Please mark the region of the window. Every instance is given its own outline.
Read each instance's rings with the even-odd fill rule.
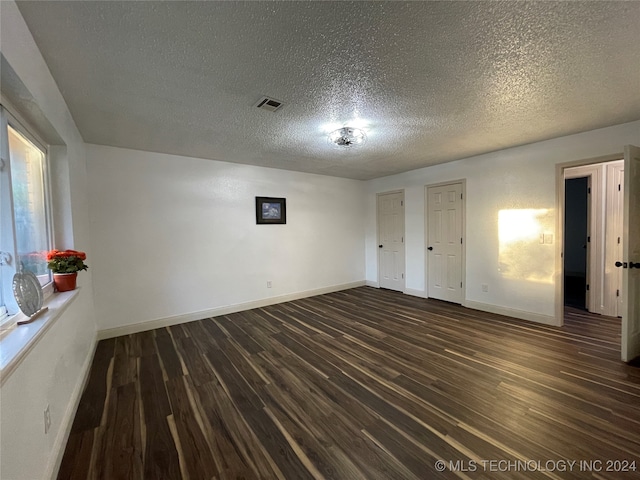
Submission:
[[[17,272],[30,271],[36,275],[47,293],[52,292],[51,273],[47,268],[46,253],[51,248],[52,234],[48,185],[47,158],[46,148],[28,130],[3,108],[0,107],[1,118],[0,143],[2,147],[0,169],[0,321],[19,312],[12,290],[13,275]]]

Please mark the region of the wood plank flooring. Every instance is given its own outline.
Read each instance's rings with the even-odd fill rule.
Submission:
[[[58,479],[293,479],[572,478],[639,478],[638,472],[619,472],[626,467],[640,469],[640,369],[620,362],[620,320],[568,310],[565,328],[549,327],[392,292],[363,287],[99,342],[87,385],[80,402],[59,473]],[[445,461],[445,471],[439,471],[437,460]]]

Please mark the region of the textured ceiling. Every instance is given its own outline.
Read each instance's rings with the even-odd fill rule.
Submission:
[[[326,2],[154,2],[80,1],[18,2],[19,7],[53,75],[86,142],[361,179],[368,179],[550,138],[640,119],[640,2]],[[365,128],[368,140],[361,148],[340,150],[327,144],[327,132],[345,125]],[[285,102],[275,114],[253,107],[263,94]]]

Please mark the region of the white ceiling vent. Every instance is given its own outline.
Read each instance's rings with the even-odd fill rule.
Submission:
[[[267,97],[262,97],[255,106],[258,108],[266,110],[273,112],[277,111],[283,104],[281,101],[271,98]]]

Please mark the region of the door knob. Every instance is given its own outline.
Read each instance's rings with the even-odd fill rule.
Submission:
[[[430,245],[427,249],[427,250],[432,251],[433,249],[432,245],[431,247]]]
[[[383,245],[381,244],[380,243],[379,248],[383,248]]]
[[[627,262],[622,262],[616,261],[615,264],[616,268],[617,267],[627,268]]]
[[[629,262],[629,268],[636,268],[640,269],[640,263],[636,262],[637,263],[631,262]]]

